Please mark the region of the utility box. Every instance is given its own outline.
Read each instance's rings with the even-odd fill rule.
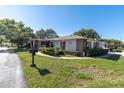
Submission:
[[[39,49],[38,42],[36,41],[31,41],[29,45],[29,52],[32,53],[33,51],[34,55],[36,51],[37,53]]]
[[[32,53],[32,62],[31,67],[36,67],[35,61],[34,58],[36,51],[37,53],[39,48],[37,42],[33,41],[31,41],[29,45],[29,52]]]

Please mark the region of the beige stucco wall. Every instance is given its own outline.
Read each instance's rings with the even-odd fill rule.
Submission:
[[[66,40],[65,45],[65,50],[74,51],[76,51],[76,40]]]

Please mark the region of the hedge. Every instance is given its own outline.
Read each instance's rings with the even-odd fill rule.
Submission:
[[[80,56],[81,55],[80,51],[65,51],[65,53],[71,55],[76,56]]]
[[[122,52],[122,48],[120,47],[116,48],[118,49],[113,49],[114,52]]]
[[[84,51],[86,56],[99,56],[104,55],[108,53],[108,49],[87,49],[85,50]]]
[[[41,53],[42,53],[54,56],[58,56],[67,54],[75,56],[80,56],[80,52],[78,51],[65,51],[61,49],[57,48],[47,48],[45,47],[43,48],[44,47],[40,48]]]
[[[56,48],[40,48],[41,53],[42,53],[54,56],[63,55],[65,54],[64,51],[60,50],[62,49]]]

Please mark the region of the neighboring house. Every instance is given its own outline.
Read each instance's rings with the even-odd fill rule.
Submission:
[[[0,44],[0,46],[10,46],[15,47],[16,45],[17,44],[9,43],[4,43]]]
[[[0,38],[5,39],[6,39],[5,36],[6,35],[0,35]]]
[[[105,42],[100,41],[99,46],[99,48],[106,49],[108,49],[108,44]]]
[[[2,41],[0,45],[1,46],[16,46],[16,44],[7,42],[4,42]],[[7,40],[5,36],[6,35],[0,35],[0,38],[4,39],[3,40]]]

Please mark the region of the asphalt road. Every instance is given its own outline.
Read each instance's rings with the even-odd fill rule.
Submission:
[[[25,88],[27,87],[23,72],[20,59],[19,58],[17,54],[12,52],[9,52],[7,48],[0,48],[0,88]]]

